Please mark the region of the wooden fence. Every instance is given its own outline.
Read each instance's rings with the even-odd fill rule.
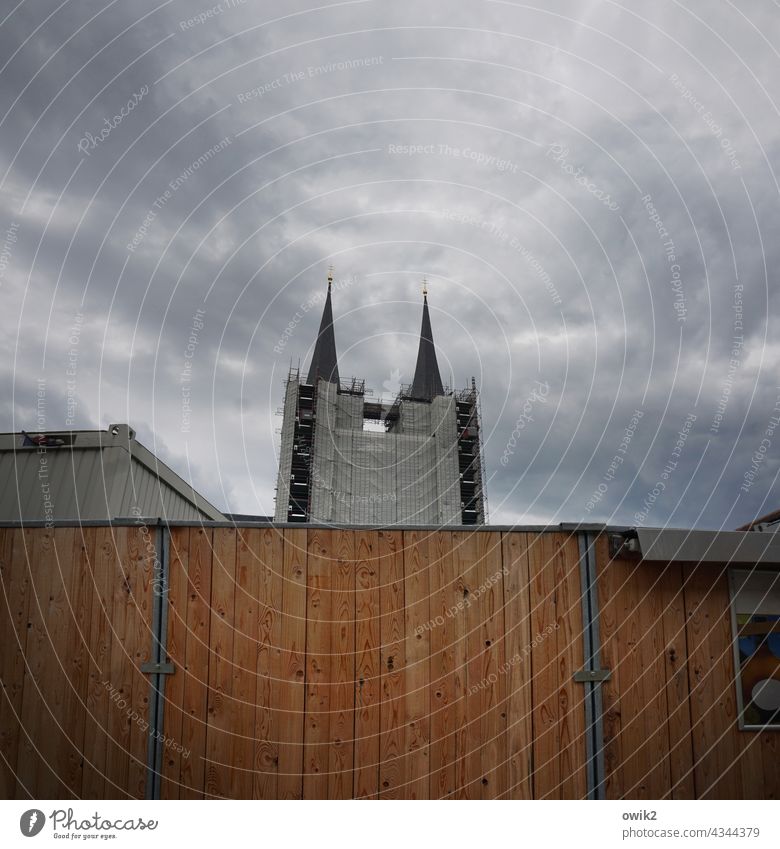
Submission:
[[[152,658],[155,597],[163,589],[167,605],[166,649],[175,673],[165,676],[163,722],[158,737],[162,798],[583,798],[587,795],[584,687],[572,679],[584,662],[578,537],[574,534],[525,532],[185,527],[170,528],[167,584],[155,582],[155,529],[135,527],[0,529],[3,598],[0,643],[0,791],[4,798],[140,798],[149,792],[148,748],[152,686],[142,666]],[[718,566],[610,561],[604,536],[597,541],[602,663],[613,675],[603,686],[605,793],[612,798],[777,797],[780,781],[777,732],[738,732],[726,571]]]

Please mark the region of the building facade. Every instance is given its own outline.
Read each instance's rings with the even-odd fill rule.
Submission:
[[[86,430],[38,433],[0,433],[0,479],[4,484],[0,489],[0,521],[37,521],[50,522],[64,520],[90,521],[134,517],[176,521],[225,520],[226,516],[135,438],[135,432],[128,424],[111,424],[106,431]]]
[[[418,355],[413,382],[387,403],[367,397],[364,380],[354,378],[344,382],[339,375],[332,308],[331,277],[311,365],[305,380],[297,369],[291,369],[286,383],[275,516],[276,522],[313,522],[364,525],[469,525],[485,523],[485,492],[481,454],[478,393],[473,378],[471,387],[459,392],[446,391],[440,375],[425,288]]]

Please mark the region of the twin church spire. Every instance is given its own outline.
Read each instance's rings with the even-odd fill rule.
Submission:
[[[415,373],[410,393],[412,400],[420,400],[429,401],[436,397],[444,394],[433,338],[427,298],[427,286],[424,282],[423,295],[423,311],[419,345]]]
[[[411,388],[410,396],[413,400],[430,401],[435,397],[444,394],[432,333],[432,329],[427,298],[427,284],[424,280],[423,291],[423,311],[419,345],[415,373]],[[339,377],[333,320],[331,292],[333,277],[331,268],[328,275],[328,289],[321,322],[308,375],[307,383],[313,385],[319,378],[332,383],[339,383]]]
[[[328,274],[328,289],[320,327],[308,375],[307,383],[311,385],[315,384],[318,378],[334,383],[339,383],[339,377],[333,320],[331,293],[333,277],[332,267]]]
[[[485,502],[480,439],[481,428],[476,386],[445,395],[434,342],[426,286],[423,290],[422,316],[416,365],[411,385],[399,386],[393,399],[366,398],[365,381],[356,377],[347,384],[340,384],[333,316],[331,271],[318,335],[305,382],[299,370],[291,367],[286,385],[280,444],[275,520],[279,522],[306,522],[380,527],[472,525],[485,523]]]

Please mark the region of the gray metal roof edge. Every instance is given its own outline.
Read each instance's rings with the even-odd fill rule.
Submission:
[[[708,562],[734,564],[780,564],[780,534],[725,530],[714,531],[661,528],[636,528],[635,532],[639,543],[639,552],[644,560],[663,562]]]
[[[77,450],[115,447],[123,445],[127,437],[124,429],[132,430],[129,425],[122,424],[118,425],[112,425],[108,427],[119,427],[120,431],[116,434],[111,433],[110,429],[102,430],[97,429],[81,430],[67,428],[43,431],[31,430],[26,432],[28,436],[35,436],[41,434],[52,435],[67,434],[77,439],[72,444],[61,446],[44,446],[51,450]],[[24,431],[0,432],[0,451],[28,451],[35,450],[40,446],[18,444],[24,440]]]
[[[137,517],[123,517],[110,520],[0,521],[0,528],[148,526],[222,528],[294,529],[400,531],[505,532],[545,533],[562,532],[600,532],[634,536],[638,538],[642,560],[649,562],[686,562],[727,564],[780,565],[780,535],[741,531],[727,531],[659,528],[637,528],[626,526],[562,523],[555,525],[394,525],[389,526],[304,523],[233,522],[212,520],[190,521]]]
[[[78,430],[66,429],[51,431],[29,431],[30,434],[45,433],[70,433],[79,438],[74,444],[60,447],[47,447],[53,451],[105,450],[112,448],[122,449],[196,508],[209,516],[211,521],[227,521],[223,513],[214,506],[152,452],[136,439],[135,430],[126,424],[115,424],[104,430]],[[10,452],[38,450],[38,446],[25,446],[17,444],[24,438],[22,432],[0,432],[0,451]],[[118,433],[112,433],[110,428],[118,428]]]
[[[530,532],[540,533],[545,532],[580,531],[622,533],[632,530],[628,527],[587,524],[583,525],[564,523],[554,525],[370,525],[274,522],[235,522],[224,520],[205,520],[201,521],[175,520],[141,517],[119,517],[109,520],[59,520],[48,523],[44,520],[26,521],[0,521],[0,527],[45,527],[104,526],[159,525],[173,527],[256,528],[305,529],[332,530],[417,531]]]

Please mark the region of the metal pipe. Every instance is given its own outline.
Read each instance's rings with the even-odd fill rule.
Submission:
[[[170,530],[166,527],[161,527],[161,574],[162,582],[160,586],[160,627],[158,643],[159,657],[159,663],[164,664],[167,657],[168,599],[170,580]],[[158,676],[157,707],[157,714],[156,725],[158,730],[154,777],[154,788],[153,799],[161,799],[161,780],[163,753],[165,748],[163,731],[164,725],[165,683],[168,673],[159,672]]]
[[[147,769],[145,791],[145,799],[159,799],[160,795],[163,746],[164,685],[166,675],[172,671],[166,661],[169,571],[169,529],[159,523],[156,530],[156,554],[153,569],[152,598],[152,644],[149,663],[142,666],[142,670],[150,675],[149,722],[147,752]]]
[[[584,685],[587,795],[587,799],[604,799],[604,758],[603,705],[601,685],[609,673],[600,669],[599,609],[596,583],[597,579],[594,547],[596,535],[588,531],[578,533],[580,560],[581,596],[583,623],[583,647],[584,669],[579,678]]]

